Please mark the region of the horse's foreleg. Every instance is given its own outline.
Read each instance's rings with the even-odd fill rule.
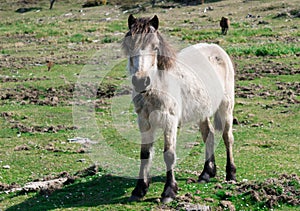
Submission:
[[[142,199],[146,194],[148,190],[150,181],[150,177],[149,173],[152,159],[153,155],[153,147],[154,135],[154,131],[150,130],[151,131],[143,132],[142,135],[142,141],[140,155],[141,162],[140,167],[139,178],[136,185],[135,189],[132,192],[132,194],[128,201],[138,201]]]
[[[210,122],[209,119],[206,119],[206,120],[200,123],[200,128],[202,136],[206,146],[205,151],[206,149],[205,156],[205,163],[204,168],[202,172],[199,177],[198,181],[201,182],[209,182],[210,180],[210,178],[215,177],[216,173],[216,169],[214,153],[214,131],[213,127]]]
[[[174,116],[174,120],[170,121],[167,122],[164,132],[164,141],[165,139],[164,148],[164,159],[166,166],[166,181],[162,195],[162,202],[164,203],[168,203],[175,199],[178,189],[177,184],[175,179],[174,170],[176,159],[176,143],[177,127],[177,123],[175,120],[174,122],[175,118]]]

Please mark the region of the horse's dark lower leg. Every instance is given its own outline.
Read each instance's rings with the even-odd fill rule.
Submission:
[[[226,28],[222,27],[221,32],[222,35],[224,35],[225,31],[225,29]]]
[[[206,149],[205,158],[205,163],[204,168],[202,172],[199,177],[198,181],[201,182],[209,182],[211,177],[212,178],[215,177],[216,173],[216,169],[214,153],[214,131],[212,126],[208,119],[200,123],[200,128],[202,135],[204,141],[206,146],[205,151]]]
[[[228,28],[225,28],[224,33],[224,35],[226,35],[228,30]]]
[[[129,201],[137,201],[142,199],[146,194],[148,190],[150,181],[150,177],[149,173],[152,157],[152,153],[153,143],[148,143],[150,144],[142,144],[141,147],[141,153],[140,155],[141,161],[139,177],[135,188],[132,192],[132,194],[130,198],[129,197]]]
[[[149,186],[149,180],[145,181],[144,179],[138,179],[135,189],[132,192],[132,194],[130,198],[129,197],[129,201],[138,201],[142,199],[146,194],[148,190]]]
[[[175,154],[172,152],[165,152],[164,154],[164,158],[167,165],[167,170],[168,170],[166,174],[166,182],[164,188],[164,190],[161,196],[162,198],[162,202],[164,203],[168,203],[175,199],[178,189],[177,183],[176,182],[174,173],[173,166],[175,163]]]
[[[236,168],[234,163],[233,152],[233,145],[234,139],[232,131],[232,118],[229,118],[225,124],[224,132],[223,133],[223,137],[226,148],[227,155],[226,174],[226,179],[227,181],[234,180],[235,182],[236,178]]]
[[[53,3],[54,5],[55,0],[51,0],[50,3],[50,8],[48,9],[52,9],[53,7]]]

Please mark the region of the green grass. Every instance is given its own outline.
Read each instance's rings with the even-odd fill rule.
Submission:
[[[236,56],[249,55],[260,56],[264,57],[265,56],[274,56],[291,55],[295,55],[300,53],[300,48],[299,46],[295,44],[277,43],[260,43],[260,44],[256,46],[250,45],[252,46],[237,46],[229,47],[227,48],[227,52],[231,55]]]
[[[6,77],[17,80],[0,83],[0,99],[3,94],[11,92],[17,95],[0,101],[0,183],[9,184],[15,183],[22,184],[51,175],[56,176],[65,170],[72,175],[94,163],[99,157],[100,167],[98,174],[76,178],[74,183],[65,186],[49,195],[36,192],[0,194],[0,210],[158,210],[164,208],[177,209],[181,201],[175,201],[168,205],[157,203],[164,186],[163,141],[160,133],[157,138],[152,182],[144,201],[133,203],[126,202],[137,180],[123,175],[138,176],[132,173],[139,165],[139,146],[140,136],[137,129],[136,115],[129,94],[124,94],[131,84],[126,69],[127,60],[119,50],[122,37],[127,31],[127,15],[113,5],[81,9],[82,1],[74,1],[56,2],[52,11],[48,10],[49,2],[45,0],[33,4],[19,5],[14,1],[4,3],[1,11],[0,30],[1,45],[0,49],[1,79]],[[279,94],[285,90],[278,90],[278,82],[294,84],[300,81],[299,74],[265,74],[264,70],[276,69],[278,65],[286,70],[296,70],[300,68],[298,61],[300,50],[297,40],[299,36],[299,19],[273,18],[286,8],[297,8],[297,2],[293,0],[283,5],[268,0],[257,2],[239,2],[231,1],[209,2],[215,9],[205,14],[201,13],[204,5],[175,8],[168,10],[159,7],[149,8],[143,13],[135,16],[151,16],[157,13],[160,19],[160,29],[172,44],[177,42],[178,48],[200,42],[210,42],[219,43],[231,56],[236,66],[236,74],[237,78],[243,74],[259,74],[250,80],[236,80],[236,87],[251,87],[259,86],[263,88],[250,90],[256,94],[251,98],[236,97],[234,115],[241,123],[234,126],[234,155],[237,168],[237,178],[239,182],[246,180],[262,183],[269,178],[276,178],[283,173],[299,175],[299,118],[299,103],[290,103]],[[204,146],[199,131],[192,126],[186,126],[179,133],[176,176],[180,189],[178,195],[183,196],[187,193],[192,194],[191,203],[206,204],[217,210],[220,200],[230,200],[237,210],[269,210],[264,202],[257,202],[247,193],[238,194],[235,189],[237,185],[224,183],[226,159],[225,147],[222,141],[218,144],[215,153],[218,170],[217,177],[207,184],[187,183],[188,178],[198,178],[194,171],[201,172],[203,165]],[[17,96],[30,93],[35,90],[39,92],[38,100],[44,102],[54,88],[59,99],[58,105],[38,104],[25,98],[20,100]],[[231,13],[230,18],[232,23],[227,36],[221,35],[218,23],[221,8],[224,15]],[[87,148],[81,144],[71,143],[67,140],[79,136],[86,137],[92,140],[101,140],[100,144]],[[32,128],[64,127],[57,131],[21,131],[16,125]],[[66,91],[76,85],[82,85],[89,97],[78,95],[73,97],[72,92]],[[23,7],[42,7],[40,11],[33,10],[22,14],[15,13],[16,8]],[[281,202],[275,206],[275,210],[294,210],[299,208]],[[261,19],[249,19],[243,18],[248,12],[261,15]],[[288,85],[284,87],[295,92],[295,99],[300,101],[296,86]],[[54,61],[54,66],[48,72],[46,64],[47,60]],[[199,143],[191,149],[184,146],[190,141]],[[279,193],[284,191],[281,186],[271,185],[273,189]],[[298,180],[290,180],[290,185],[299,189]],[[29,150],[14,150],[23,145],[29,146]],[[231,6],[242,8],[234,13],[230,10]],[[259,20],[268,21],[267,25],[257,25]],[[263,92],[269,92],[271,96],[259,96]],[[222,184],[222,189],[215,189],[216,184]],[[100,97],[100,92],[111,96]],[[118,1],[127,5],[132,3],[126,1]],[[73,107],[80,99],[82,104]],[[214,202],[205,201],[209,196]],[[1,168],[5,165],[9,165],[10,169]],[[97,88],[96,93],[91,91],[93,87]],[[107,153],[105,146],[112,150]],[[116,154],[123,156],[118,160]],[[75,124],[80,127],[72,129]]]

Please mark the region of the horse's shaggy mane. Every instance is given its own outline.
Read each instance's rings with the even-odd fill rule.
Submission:
[[[171,69],[174,65],[176,60],[176,53],[157,30],[150,24],[150,18],[138,18],[134,24],[131,27],[129,32],[127,32],[122,42],[122,47],[127,55],[133,56],[136,55],[138,50],[150,44],[152,39],[154,38],[155,32],[159,40],[159,47],[157,61],[158,59],[158,70],[167,70]]]

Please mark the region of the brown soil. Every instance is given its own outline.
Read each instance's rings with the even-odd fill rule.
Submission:
[[[242,81],[245,80],[253,80],[256,78],[260,78],[272,75],[291,75],[300,74],[300,70],[295,68],[295,64],[292,63],[289,65],[278,62],[275,62],[271,60],[269,60],[261,63],[251,64],[247,65],[242,68],[237,66],[236,69],[237,74],[236,75],[236,80]]]
[[[33,133],[33,132],[48,133],[55,133],[61,130],[74,130],[77,128],[74,126],[70,126],[72,127],[62,125],[52,126],[43,127],[41,126],[27,126],[23,124],[19,123],[17,123],[10,128],[14,129],[18,129],[19,132],[23,132],[24,133],[28,132]]]
[[[20,185],[16,184],[17,183],[7,184],[0,182],[0,192],[10,190],[16,188],[20,188]]]
[[[273,208],[280,204],[286,204],[294,206],[300,206],[300,178],[295,174],[283,174],[276,178],[269,178],[262,182],[254,181],[241,182],[234,185],[229,186],[225,184],[216,184],[214,188],[217,196],[220,198],[218,199],[208,198],[203,198],[196,196],[202,192],[200,190],[196,191],[195,195],[191,193],[187,193],[183,195],[177,197],[178,205],[181,208],[185,208],[197,205],[197,203],[203,204],[212,203],[219,199],[219,207],[214,210],[224,210],[224,208],[228,210],[236,210],[231,200],[237,197],[242,197],[246,198],[248,195],[250,199],[246,199],[248,204],[251,203],[253,204],[260,203],[265,205],[269,208]],[[186,183],[196,183],[195,180],[188,179]],[[217,195],[220,191],[225,193],[221,195]]]
[[[272,208],[281,203],[287,204],[295,206],[300,206],[300,191],[299,187],[300,183],[300,178],[295,174],[289,175],[283,174],[276,178],[270,178],[262,182],[250,181],[252,182],[241,183],[237,184],[236,193],[239,194],[249,195],[254,202],[264,202],[268,208]]]
[[[5,103],[6,100],[13,101],[21,104],[22,105],[28,104],[43,105],[51,106],[64,105],[70,105],[74,95],[75,85],[69,85],[63,86],[56,88],[49,88],[46,90],[40,90],[33,87],[27,87],[20,85],[13,89],[9,88],[0,89],[0,100],[4,100],[0,103]],[[80,94],[84,94],[84,96],[88,97],[107,98],[114,97],[116,89],[114,85],[103,85],[99,87],[93,91],[89,85],[82,85],[80,88],[76,87],[77,90],[80,90]],[[7,80],[13,80],[9,79]],[[18,79],[13,79],[14,80]]]
[[[272,90],[267,88],[262,85],[251,84],[250,86],[242,86],[236,85],[236,96],[242,98],[249,98],[260,97],[264,99],[268,98],[272,98],[277,100],[278,104],[299,104],[300,102],[295,97],[300,95],[300,82],[276,82],[277,90]]]

